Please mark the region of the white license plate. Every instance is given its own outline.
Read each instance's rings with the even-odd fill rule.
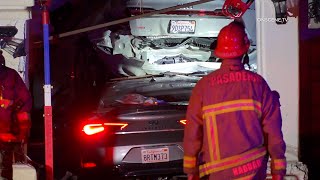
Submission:
[[[197,21],[191,20],[171,20],[169,26],[169,33],[180,34],[191,34],[195,32],[196,22]]]
[[[168,162],[169,160],[169,148],[158,148],[156,149],[142,149],[141,151],[142,163],[153,163],[164,162]]]

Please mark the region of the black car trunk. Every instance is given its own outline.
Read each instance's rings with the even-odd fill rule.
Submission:
[[[123,106],[107,113],[105,115],[107,121],[109,120],[120,123],[124,123],[128,124],[124,129],[119,129],[114,133],[119,134],[128,134],[148,132],[150,131],[155,132],[159,131],[163,132],[164,131],[168,131],[183,130],[184,126],[180,121],[185,119],[186,110],[187,106],[179,105],[161,105],[153,106],[123,105]]]
[[[181,105],[161,105],[153,106],[131,105],[121,105],[114,109],[103,114],[104,123],[113,123],[128,124],[124,128],[116,127],[113,128],[112,133],[107,133],[106,141],[108,138],[108,145],[110,142],[114,146],[139,145],[143,144],[147,144],[170,143],[181,142],[183,138],[183,134],[184,126],[180,121],[185,119],[185,117],[187,106]]]

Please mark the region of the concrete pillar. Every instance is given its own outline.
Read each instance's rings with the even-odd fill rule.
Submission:
[[[283,122],[283,126],[282,128],[287,146],[287,152],[286,154],[288,162],[288,174],[293,174],[304,180],[307,170],[306,166],[299,162],[298,154],[299,146],[299,34],[298,17],[289,17],[286,25],[278,25],[275,21],[275,12],[273,4],[271,0],[257,0],[255,4],[256,11],[257,53],[258,73],[262,75],[269,84],[271,89],[276,90],[280,93],[280,99]]]

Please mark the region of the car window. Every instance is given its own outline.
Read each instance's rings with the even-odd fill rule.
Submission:
[[[161,83],[149,85],[144,83],[140,84],[131,85],[131,86],[127,84],[126,88],[116,87],[118,86],[113,86],[105,91],[105,93],[100,102],[100,108],[105,108],[120,105],[118,104],[131,105],[157,105],[166,104],[183,105],[187,105],[193,88],[197,82],[179,82],[181,83],[174,82],[169,83]]]

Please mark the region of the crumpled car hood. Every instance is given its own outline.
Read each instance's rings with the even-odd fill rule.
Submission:
[[[176,13],[170,14],[160,14],[132,20],[129,22],[130,28],[113,32],[109,30],[105,32],[103,37],[92,41],[98,47],[97,50],[100,58],[104,60],[106,66],[116,77],[123,76],[135,76],[156,75],[167,72],[182,73],[186,74],[204,71],[207,72],[214,71],[220,67],[220,62],[218,58],[214,56],[212,45],[216,40],[221,29],[234,20],[227,17],[213,15],[207,12],[212,12],[220,10],[225,0],[214,1],[179,10],[182,11],[193,11],[190,15]],[[146,0],[142,1],[138,0],[128,0],[126,6],[130,9],[135,9],[142,12],[145,10],[157,10],[182,4],[183,3],[193,2],[192,0],[176,1],[165,0],[161,1]],[[256,49],[254,45],[250,49],[249,57],[252,70],[256,71]],[[251,39],[250,34],[248,34],[250,41]]]

